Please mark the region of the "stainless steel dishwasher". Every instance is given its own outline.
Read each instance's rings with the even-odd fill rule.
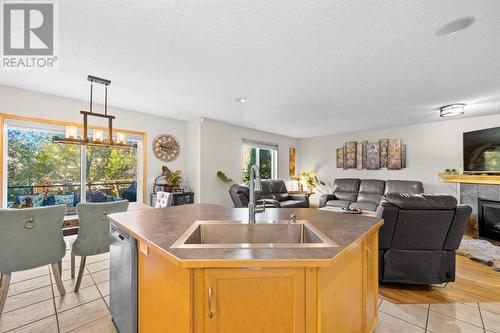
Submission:
[[[132,237],[112,224],[111,229],[110,260],[110,307],[113,320],[117,328],[120,333],[137,333],[137,251],[136,240]]]

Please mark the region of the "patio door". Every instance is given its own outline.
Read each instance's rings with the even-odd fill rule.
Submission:
[[[105,147],[91,147],[76,145],[53,143],[54,136],[64,136],[64,126],[18,120],[6,120],[4,125],[3,156],[4,171],[3,178],[3,207],[26,207],[65,204],[68,208],[68,213],[73,213],[78,202],[106,202],[124,199],[131,201],[141,201],[143,188],[142,179],[143,168],[142,153],[143,143],[139,136],[128,135],[127,141],[135,144],[137,148],[121,149]]]

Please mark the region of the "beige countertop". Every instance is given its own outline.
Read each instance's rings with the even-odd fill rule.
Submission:
[[[165,208],[131,211],[110,215],[113,224],[124,230],[143,244],[147,245],[158,251],[168,259],[181,267],[316,267],[330,265],[342,251],[360,242],[364,237],[373,232],[377,232],[384,221],[380,218],[346,214],[315,209],[291,208],[267,208],[265,213],[257,214],[257,220],[275,219],[289,220],[291,214],[296,214],[298,220],[306,220],[335,243],[337,247],[309,248],[220,248],[199,249],[171,248],[172,244],[196,221],[217,220],[246,220],[248,216],[248,210],[244,208],[228,208],[221,206],[209,204],[193,204]]]

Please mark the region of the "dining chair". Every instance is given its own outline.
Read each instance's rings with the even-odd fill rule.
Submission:
[[[77,237],[71,245],[71,277],[74,278],[75,274],[75,256],[81,256],[78,277],[74,289],[75,293],[79,290],[85,267],[86,257],[109,252],[110,244],[110,231],[109,214],[123,212],[127,211],[129,204],[128,200],[100,203],[80,203],[76,206],[79,222],[79,229]]]
[[[168,207],[172,205],[173,193],[169,192],[161,192],[161,191],[156,193],[157,196],[156,201],[155,208],[163,208]]]
[[[62,267],[62,259],[65,255],[66,249],[62,228],[66,211],[66,205],[55,205],[57,206],[17,209],[0,209],[0,311],[0,315],[6,300],[12,272],[22,271],[50,264],[59,293],[63,297],[66,293],[61,279]]]

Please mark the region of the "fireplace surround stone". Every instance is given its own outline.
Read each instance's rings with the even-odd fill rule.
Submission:
[[[479,237],[478,224],[478,206],[479,198],[483,199],[496,201],[500,201],[500,185],[469,184],[463,183],[460,186],[460,203],[470,205],[473,210],[471,217],[467,234],[475,238]]]

